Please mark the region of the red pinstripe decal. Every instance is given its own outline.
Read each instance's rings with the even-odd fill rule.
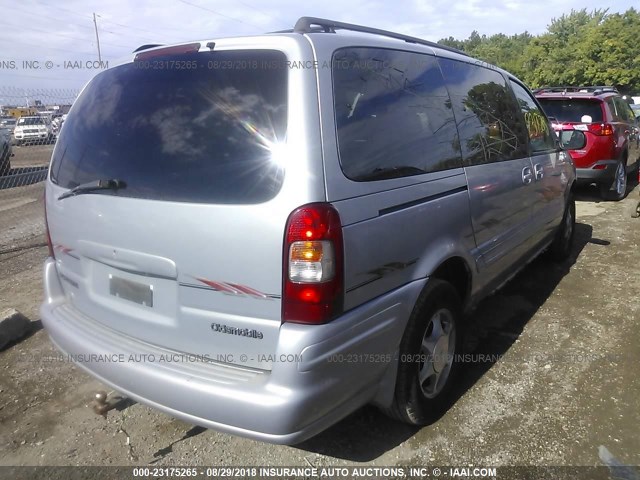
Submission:
[[[218,291],[235,295],[243,296],[247,295],[258,298],[266,299],[269,297],[264,293],[246,286],[232,283],[228,283],[209,280],[202,278],[194,277],[199,281],[210,287],[216,291]]]
[[[246,286],[231,283],[227,284],[238,290],[249,295],[256,296],[262,298],[267,298],[267,295],[261,292]]]

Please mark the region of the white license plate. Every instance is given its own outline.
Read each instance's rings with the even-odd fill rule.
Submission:
[[[148,284],[140,283],[132,281],[111,275],[109,275],[109,286],[110,294],[118,298],[124,299],[144,306],[151,307],[153,306],[153,286]]]

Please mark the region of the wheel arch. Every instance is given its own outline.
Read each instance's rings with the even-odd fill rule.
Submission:
[[[459,256],[453,256],[446,259],[433,271],[429,277],[439,279],[447,282],[451,284],[457,292],[460,297],[463,306],[466,305],[470,297],[472,282],[472,271],[465,259]]]

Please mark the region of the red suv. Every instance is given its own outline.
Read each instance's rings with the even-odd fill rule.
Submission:
[[[569,151],[577,170],[577,182],[582,185],[595,183],[599,186],[603,199],[620,200],[625,197],[627,188],[627,175],[634,173],[638,175],[640,149],[638,123],[630,107],[614,87],[604,86],[592,86],[590,87],[546,87],[534,90],[534,94],[552,123],[556,131],[573,129],[584,131],[587,138],[586,146],[582,149]]]

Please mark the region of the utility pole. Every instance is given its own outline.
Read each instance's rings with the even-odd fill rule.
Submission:
[[[96,15],[97,14],[93,13],[93,19],[94,23],[95,31],[96,36],[98,53],[99,61],[101,64],[101,55],[99,39],[97,24]]]

